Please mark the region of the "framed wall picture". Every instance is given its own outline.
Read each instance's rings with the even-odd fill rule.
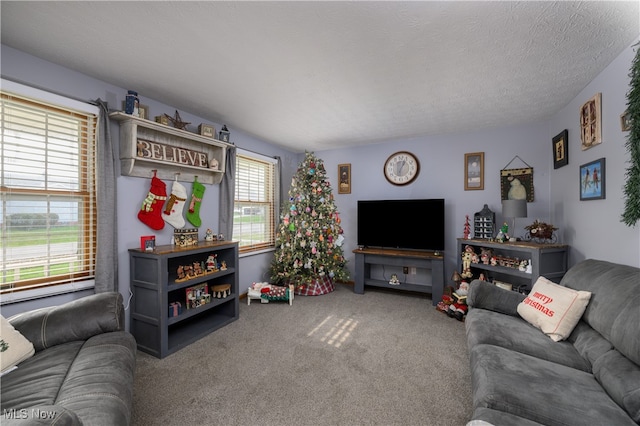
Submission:
[[[464,158],[465,166],[464,179],[465,181],[464,186],[464,190],[484,190],[484,152],[478,152],[474,153],[466,153]]]
[[[625,111],[620,117],[620,123],[622,132],[623,131],[630,131],[631,127],[631,117],[629,111]]]
[[[602,143],[601,128],[601,93],[598,93],[582,105],[580,112],[581,142],[582,150],[586,150],[594,146]]]
[[[579,179],[580,185],[580,201],[587,200],[605,199],[605,158],[600,158],[600,159],[584,164],[580,166],[580,175]]]
[[[534,202],[534,196],[533,173],[533,168],[527,167],[528,168],[512,169],[505,169],[501,170],[501,200],[518,199],[525,199],[529,202]]]
[[[351,194],[351,163],[348,164],[338,164],[339,185],[338,192],[340,194]]]
[[[564,166],[568,164],[568,130],[566,129],[552,139],[553,147],[554,169],[557,169]]]

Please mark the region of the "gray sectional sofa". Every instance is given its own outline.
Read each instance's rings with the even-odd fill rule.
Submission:
[[[135,367],[136,343],[132,335],[124,330],[124,313],[122,296],[118,293],[102,293],[83,298],[60,306],[32,311],[9,318],[10,324],[34,345],[36,354],[20,363],[16,369],[1,377],[1,425],[11,425],[125,425],[130,424],[133,395],[133,383]]]
[[[580,321],[566,340],[556,342],[521,318],[516,308],[525,296],[518,293],[501,289],[487,282],[475,281],[471,283],[468,297],[469,311],[465,323],[471,367],[473,398],[473,424],[512,425],[640,425],[640,269],[597,260],[585,260],[570,269],[559,283],[569,288],[591,292],[591,298]]]

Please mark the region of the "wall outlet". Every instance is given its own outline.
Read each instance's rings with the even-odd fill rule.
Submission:
[[[416,267],[411,267],[409,272],[411,276],[412,275],[416,275],[417,271],[416,272]]]
[[[405,275],[409,274],[409,268],[407,267],[403,267],[403,274]]]

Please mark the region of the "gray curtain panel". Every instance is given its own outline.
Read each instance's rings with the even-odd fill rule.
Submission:
[[[118,261],[117,238],[117,221],[116,198],[117,191],[116,178],[116,164],[118,160],[111,141],[109,113],[107,103],[99,99],[94,102],[100,109],[100,115],[98,125],[98,136],[96,152],[97,226],[97,241],[95,279],[95,293],[118,291]]]
[[[275,158],[277,162],[276,164],[275,177],[275,184],[274,215],[275,222],[274,226],[276,230],[280,220],[280,215],[283,191],[281,174],[282,168],[282,162],[281,157],[277,156]]]
[[[233,228],[233,219],[235,192],[236,158],[236,150],[235,146],[230,146],[227,151],[226,159],[225,172],[220,185],[220,201],[219,224],[219,233],[222,233],[227,240],[231,240],[233,236],[232,234]]]

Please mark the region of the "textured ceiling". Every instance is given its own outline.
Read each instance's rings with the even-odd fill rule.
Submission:
[[[13,2],[1,1],[1,43],[124,88],[135,88],[141,95],[172,106],[296,151],[329,149],[399,139],[533,122],[548,118],[564,106],[640,35],[639,2],[482,2],[180,2]]]

